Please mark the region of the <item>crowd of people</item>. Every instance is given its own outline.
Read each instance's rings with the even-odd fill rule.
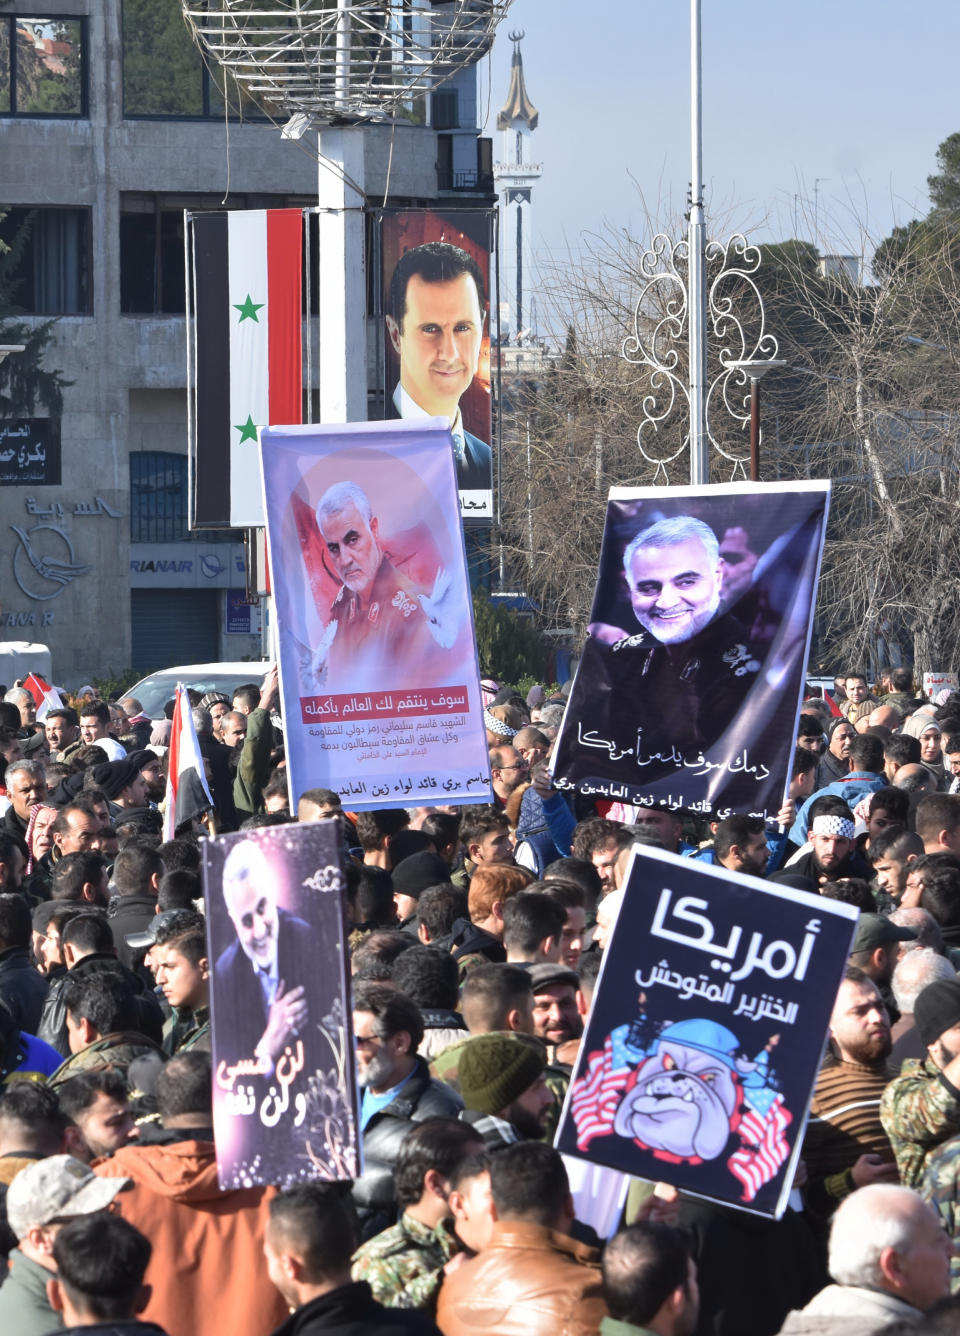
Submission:
[[[960,1330],[960,1259],[953,1258],[960,1218],[960,693],[927,702],[903,668],[873,686],[856,670],[838,679],[833,699],[812,695],[802,707],[787,801],[772,821],[736,812],[718,821],[664,808],[629,808],[554,790],[547,763],[565,711],[565,695],[483,684],[493,800],[489,806],[348,811],[332,790],[308,789],[290,811],[274,672],[233,694],[190,698],[214,809],[164,842],[161,817],[171,719],[150,720],[133,697],[105,703],[87,693],[37,722],[32,694],[15,686],[0,704],[0,1242],[8,1265],[0,1296],[3,1336],[32,1336],[84,1327],[148,1336],[219,1336],[220,1331],[468,1336],[637,1336],[948,1333]],[[631,1181],[625,1205],[601,1225],[582,1174],[552,1147],[603,958],[638,844],[717,864],[737,874],[844,901],[860,910],[852,952],[836,997],[787,1213],[777,1221],[676,1192],[670,1182]],[[210,987],[199,842],[211,832],[332,819],[338,823],[345,870],[363,1170],[354,1182],[219,1188],[212,1114]],[[247,955],[277,927],[275,891],[266,890],[244,929]],[[266,1021],[294,1004],[278,990],[265,994]]]

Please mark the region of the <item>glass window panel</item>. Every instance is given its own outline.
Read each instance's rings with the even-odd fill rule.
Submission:
[[[28,314],[87,314],[91,313],[89,263],[90,255],[90,212],[85,209],[59,208],[12,208],[0,223],[0,239],[14,247],[15,262],[3,282],[9,282],[9,305],[13,310]]]
[[[14,19],[17,46],[16,53],[15,113],[19,115],[50,115],[79,116],[84,114],[84,101],[82,35],[83,25],[81,20],[17,15]]]
[[[11,109],[10,58],[10,18],[1,18],[0,23],[0,114],[9,114]]]
[[[179,0],[123,0],[123,68],[124,112],[125,116],[154,116],[199,117],[203,116],[203,62],[184,21]]]

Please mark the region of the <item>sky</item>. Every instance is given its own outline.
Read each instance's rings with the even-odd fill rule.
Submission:
[[[928,212],[926,177],[934,171],[938,143],[960,128],[956,67],[960,41],[960,0],[926,0],[912,4],[879,0],[702,0],[703,157],[708,236],[745,229],[753,242],[819,237],[820,251],[867,255],[892,227]],[[502,136],[494,126],[509,85],[512,29],[525,31],[522,50],[528,91],[541,116],[530,149],[545,170],[533,193],[533,225],[537,258],[581,249],[583,235],[611,225],[641,235],[651,231],[646,211],[665,224],[682,217],[690,173],[690,26],[687,0],[513,0],[481,78],[481,116],[489,103],[485,133],[493,135],[495,159],[502,156]]]

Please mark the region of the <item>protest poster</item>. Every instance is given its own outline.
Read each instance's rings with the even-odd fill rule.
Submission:
[[[492,456],[492,402],[490,320],[490,266],[494,216],[491,210],[429,210],[383,211],[380,216],[384,326],[384,416],[423,420],[435,415],[445,417],[453,428],[460,506],[464,522],[481,521],[490,524],[494,515]]]
[[[213,1078],[213,1112],[219,1184],[223,1190],[266,1183],[285,1187],[302,1180],[354,1178],[359,1172],[359,1132],[355,1059],[350,1020],[350,981],[344,917],[339,822],[331,820],[237,833],[202,841],[202,867],[211,980],[210,985]]]
[[[322,787],[337,791],[350,809],[491,802],[489,763],[483,721],[471,601],[449,428],[436,420],[270,428],[260,433],[270,567],[273,581],[288,774],[293,804],[306,789]]]
[[[552,763],[555,786],[633,806],[664,806],[722,817],[735,810],[770,817],[778,812],[786,792],[802,695],[830,491],[829,481],[778,484],[732,484],[703,487],[611,489],[588,633]]]
[[[679,1189],[757,1214],[779,1217],[787,1204],[834,1001],[852,943],[858,911],[850,905],[769,883],[653,848],[634,846],[621,910],[604,954],[591,1009],[556,1138],[558,1150],[641,1178],[668,1181]]]

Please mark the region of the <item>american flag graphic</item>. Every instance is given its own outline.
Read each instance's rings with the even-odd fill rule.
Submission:
[[[744,1144],[728,1159],[728,1167],[743,1186],[742,1201],[751,1202],[762,1187],[773,1179],[789,1156],[789,1146],[785,1138],[785,1132],[791,1121],[791,1114],[784,1108],[782,1096],[778,1094],[769,1105],[765,1114],[749,1104],[744,1104],[742,1117],[736,1131]]]
[[[607,1035],[603,1049],[590,1054],[585,1074],[574,1082],[571,1110],[577,1132],[577,1148],[584,1151],[594,1137],[612,1134],[615,1111],[635,1065],[627,1060],[622,1044],[614,1044],[614,1035]]]

